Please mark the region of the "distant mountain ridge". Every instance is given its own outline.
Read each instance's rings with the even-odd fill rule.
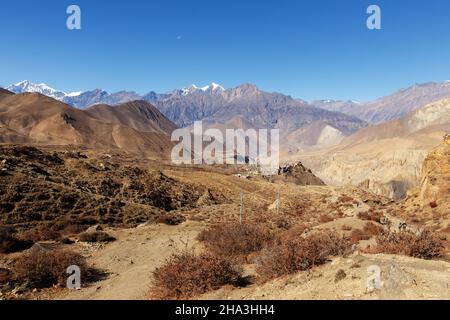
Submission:
[[[201,87],[194,85],[163,94],[157,93],[152,91],[142,97],[134,92],[123,91],[111,94],[101,89],[74,94],[65,94],[44,84],[38,85],[25,81],[11,87],[18,93],[22,90],[42,93],[46,92],[51,94],[54,98],[81,109],[100,104],[117,105],[138,100],[146,101],[153,104],[168,118],[180,127],[190,127],[195,121],[203,120],[210,126],[224,126],[239,123],[246,123],[253,128],[279,128],[284,136],[291,132],[316,122],[326,123],[338,131],[338,135],[348,135],[367,125],[364,121],[342,113],[321,109],[309,104],[305,101],[279,93],[271,93],[263,91],[252,84],[244,84],[234,88],[227,89],[216,83]]]
[[[390,95],[383,97],[371,102],[363,103],[352,101],[344,101],[324,100],[312,102],[313,105],[327,110],[340,112],[357,117],[371,124],[377,124],[392,120],[396,120],[404,117],[409,113],[441,99],[450,98],[450,81],[442,82],[431,82],[420,84],[416,84],[407,88],[398,91]]]
[[[152,91],[142,96],[132,91],[123,91],[112,93],[99,89],[84,92],[64,93],[45,84],[35,84],[28,81],[24,81],[6,88],[13,92],[37,92],[54,98],[77,108],[84,109],[96,105],[119,105],[135,101],[145,101],[154,105],[171,121],[180,127],[191,127],[195,121],[202,120],[207,127],[225,128],[278,128],[281,132],[282,144],[294,153],[305,149],[325,147],[338,143],[344,138],[365,127],[403,118],[411,112],[421,108],[437,100],[450,97],[450,82],[417,84],[372,102],[364,103],[353,101],[320,100],[309,102],[279,93],[271,93],[261,90],[253,84],[243,84],[234,88],[227,89],[216,83],[201,87],[193,85],[162,94]]]

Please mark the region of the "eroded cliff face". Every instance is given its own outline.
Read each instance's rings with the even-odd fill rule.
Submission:
[[[372,153],[357,154],[351,155],[344,153],[336,154],[330,157],[314,159],[310,158],[304,160],[305,164],[313,169],[313,173],[323,180],[326,184],[335,185],[350,185],[357,186],[370,190],[374,193],[396,199],[401,199],[406,197],[408,190],[418,186],[420,182],[422,164],[427,155],[427,150],[397,150],[386,152],[379,152],[375,149]]]
[[[450,206],[450,134],[447,134],[444,138],[443,144],[429,153],[423,164],[422,171],[422,176],[419,197],[423,205],[445,205]]]

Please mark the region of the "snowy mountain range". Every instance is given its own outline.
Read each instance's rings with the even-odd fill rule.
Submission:
[[[204,87],[193,85],[162,94],[151,91],[143,96],[131,91],[123,91],[112,93],[99,89],[83,92],[74,92],[68,93],[51,87],[44,83],[37,84],[29,81],[23,81],[16,84],[10,85],[6,89],[15,93],[30,92],[37,92],[64,102],[77,108],[84,109],[92,105],[101,104],[117,105],[137,100],[143,100],[151,103],[158,107],[163,113],[179,126],[189,126],[195,121],[213,117],[228,118],[232,116],[231,111],[236,116],[244,115],[252,122],[261,117],[261,113],[251,113],[264,106],[274,113],[280,108],[294,106],[306,106],[335,113],[344,114],[371,124],[375,124],[391,120],[400,119],[410,112],[442,98],[450,97],[450,82],[431,82],[423,84],[417,84],[405,89],[400,90],[390,95],[371,102],[362,103],[354,101],[319,100],[308,103],[302,100],[278,93],[267,93],[250,84],[244,84],[234,88],[226,89],[222,86],[214,82]],[[263,122],[278,121],[268,114]],[[259,110],[266,115],[266,110]]]
[[[18,93],[29,92],[39,93],[62,101],[66,97],[74,97],[78,96],[83,92],[78,92],[66,93],[62,91],[53,88],[44,83],[36,84],[26,80],[6,87],[6,89],[14,93]]]
[[[17,83],[4,88],[14,93],[25,93],[23,92],[39,93],[53,98],[71,105],[75,107],[83,109],[96,104],[110,104],[112,105],[124,103],[136,100],[144,100],[150,102],[154,102],[169,96],[187,96],[193,94],[215,94],[225,91],[225,88],[218,84],[213,82],[211,84],[201,87],[194,85],[180,89],[176,89],[167,94],[159,94],[152,91],[142,96],[132,91],[123,91],[112,93],[99,89],[84,92],[82,91],[67,93],[61,90],[55,89],[44,83],[37,84],[27,80]]]

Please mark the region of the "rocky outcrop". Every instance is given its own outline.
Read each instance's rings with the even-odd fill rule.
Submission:
[[[422,173],[422,177],[419,196],[423,205],[430,205],[450,204],[450,134],[445,135],[443,144],[429,153],[423,164]]]
[[[293,184],[306,186],[307,185],[316,185],[321,186],[326,184],[322,180],[313,174],[311,170],[307,168],[300,162],[294,164],[290,164],[279,168],[277,175],[271,177],[270,179],[275,182],[282,182],[293,183]]]

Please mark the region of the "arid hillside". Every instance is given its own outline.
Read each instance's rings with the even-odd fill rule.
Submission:
[[[360,185],[377,193],[398,199],[406,197],[408,191],[420,184],[422,164],[429,152],[441,143],[443,136],[450,131],[450,100],[444,99],[433,103],[423,108],[413,112],[404,118],[380,124],[376,126],[365,128],[346,138],[337,146],[319,151],[300,153],[296,156],[292,154],[291,158],[300,159],[320,178],[327,184],[341,185],[350,184],[356,186]]]
[[[14,95],[6,93],[0,95],[0,143],[33,143],[43,145],[75,145],[93,147],[106,151],[113,150],[119,150],[155,158],[167,158],[172,145],[170,135],[175,126],[168,120],[153,106],[145,102],[130,103],[117,107],[117,110],[107,106],[100,106],[89,111],[79,110],[51,98],[35,93],[26,93]],[[145,122],[145,126],[141,124]]]
[[[387,288],[387,296],[395,294],[390,288],[406,276],[399,298],[424,297],[446,298],[444,274],[449,267],[444,261],[448,258],[448,214],[442,201],[422,208],[409,201],[396,202],[360,188],[326,186],[301,164],[284,167],[273,180],[260,176],[253,168],[246,166],[175,166],[164,162],[139,158],[120,152],[108,154],[97,150],[60,147],[34,147],[9,145],[0,148],[0,250],[0,290],[2,298],[58,299],[238,298],[320,298],[347,299],[384,297],[383,293],[365,296],[364,279],[366,265],[374,262],[396,275]],[[34,265],[37,259],[55,259],[55,264],[82,263],[87,274],[81,290],[71,291],[44,265]],[[199,277],[178,263],[188,260],[197,272],[210,272],[212,277]],[[174,291],[167,286],[169,277],[180,288]],[[184,286],[199,280],[200,291]],[[414,288],[414,282],[424,284],[430,291]],[[29,268],[42,268],[39,274],[30,273]],[[219,278],[215,272],[229,274],[230,278]],[[399,255],[423,259],[444,260],[427,262]],[[421,218],[422,212],[428,212],[433,216]],[[434,230],[433,234],[422,232],[423,228]],[[41,274],[50,274],[43,283]],[[188,255],[182,260],[177,260],[180,254]],[[320,286],[322,294],[312,288]],[[172,274],[179,267],[181,273]]]

